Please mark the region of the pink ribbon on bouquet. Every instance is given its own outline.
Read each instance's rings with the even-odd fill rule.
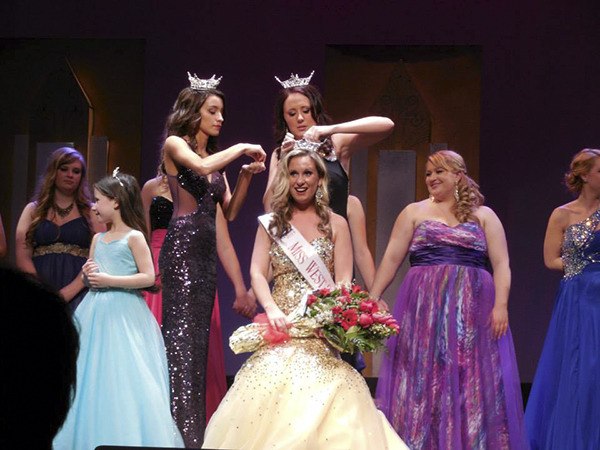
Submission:
[[[287,342],[290,338],[289,334],[285,332],[280,331],[270,325],[268,317],[265,313],[261,313],[254,316],[253,322],[262,326],[261,334],[265,342],[272,346],[275,345]]]

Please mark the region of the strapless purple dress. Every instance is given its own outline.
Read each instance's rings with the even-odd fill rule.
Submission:
[[[394,312],[400,326],[400,333],[388,341],[388,352],[384,355],[377,390],[377,403],[401,437],[411,449],[523,449],[527,447],[523,421],[523,407],[513,342],[510,330],[498,341],[491,336],[490,317],[495,295],[493,279],[490,273],[485,234],[478,224],[470,222],[451,227],[437,221],[426,220],[415,229],[409,251],[411,266],[399,290]]]

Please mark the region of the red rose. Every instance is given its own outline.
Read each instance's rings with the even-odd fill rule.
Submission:
[[[352,292],[354,293],[358,293],[362,291],[362,287],[359,285],[353,285],[352,288]]]
[[[397,322],[392,316],[388,316],[385,321],[385,324],[389,326],[393,325],[397,325]]]
[[[347,289],[343,286],[342,285],[341,291],[342,295],[347,296],[349,293]]]
[[[315,295],[311,294],[308,297],[307,301],[307,305],[310,306],[313,304],[317,301],[317,297]]]
[[[331,292],[330,290],[326,288],[323,288],[319,290],[319,294],[324,297],[329,296],[330,292]]]
[[[368,301],[362,301],[359,306],[359,309],[364,312],[373,312],[373,313],[377,312],[378,308],[376,303],[370,300],[366,300]]]
[[[374,321],[371,315],[363,313],[364,314],[361,314],[358,320],[358,323],[364,328],[366,328],[373,324]]]
[[[388,317],[385,313],[374,313],[373,316],[374,321],[377,323],[381,324],[385,324]]]
[[[357,324],[358,316],[358,314],[356,310],[352,309],[348,309],[342,313],[342,319],[341,324],[344,329],[345,330],[347,330],[351,327]]]
[[[334,315],[341,314],[343,310],[344,309],[340,306],[334,306],[332,309],[332,312]]]

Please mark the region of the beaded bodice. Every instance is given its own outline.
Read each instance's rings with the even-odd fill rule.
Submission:
[[[272,294],[275,302],[284,314],[288,314],[297,306],[305,292],[312,289],[293,263],[287,256],[282,249],[277,243],[273,242],[270,251],[272,269],[273,269],[274,284]],[[316,250],[318,255],[323,261],[330,272],[333,273],[333,265],[334,245],[332,241],[325,237],[320,237],[313,240],[311,244]]]
[[[588,218],[580,222],[570,225],[565,231],[561,251],[561,256],[564,267],[564,278],[569,278],[581,273],[588,264],[600,262],[600,230],[597,230],[600,220],[600,208]]]

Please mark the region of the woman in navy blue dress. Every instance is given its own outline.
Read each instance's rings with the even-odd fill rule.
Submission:
[[[526,408],[525,417],[532,449],[555,449],[588,450],[600,448],[600,149],[584,149],[575,155],[565,179],[567,187],[579,197],[575,200],[555,209],[549,219],[544,245],[544,264],[550,269],[562,271],[564,275],[559,287],[550,324]]]
[[[100,232],[102,227],[93,224],[90,217],[91,197],[86,176],[86,165],[83,156],[74,148],[64,147],[56,150],[51,154],[44,174],[39,182],[32,202],[26,205],[19,220],[16,232],[16,263],[20,269],[34,275],[58,291],[73,312],[83,298],[86,291],[81,278],[81,269],[88,257],[90,243],[96,227]]]

